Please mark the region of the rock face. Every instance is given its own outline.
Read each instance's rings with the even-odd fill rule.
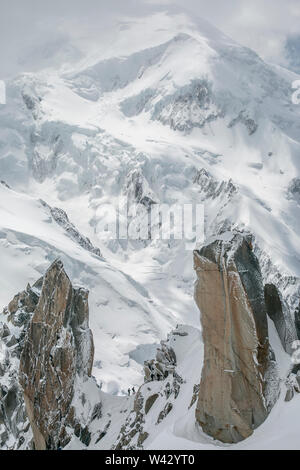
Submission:
[[[20,360],[19,380],[24,393],[27,414],[32,428],[36,449],[55,449],[65,446],[69,440],[67,428],[76,426],[75,417],[75,411],[72,402],[74,396],[76,377],[84,378],[90,376],[93,360],[93,343],[92,334],[88,326],[88,292],[83,289],[74,289],[64,270],[61,261],[55,261],[44,276],[41,293],[28,327]]]
[[[237,124],[239,123],[243,124],[246,128],[250,136],[254,134],[258,128],[258,124],[250,117],[249,116],[246,110],[242,110],[237,117],[232,120],[229,124],[228,126],[229,128],[233,127]]]
[[[298,339],[300,340],[300,305],[296,308],[295,313],[295,325]]]
[[[204,343],[204,361],[196,411],[196,419],[206,434],[225,443],[234,443],[247,438],[267,417],[278,396],[279,389],[274,355],[269,344],[267,319],[263,284],[258,262],[252,250],[251,244],[241,234],[221,238],[194,252],[194,263],[198,278],[195,287],[195,299],[200,310]]]
[[[288,306],[284,301],[280,293],[277,288],[274,284],[266,284],[264,288],[265,301],[268,315],[274,323],[283,347],[288,354],[293,354],[293,343],[297,338],[297,334],[295,325],[293,320]]]
[[[169,374],[174,372],[176,364],[176,356],[174,350],[169,346],[167,341],[162,340],[161,343],[160,348],[158,348],[156,354],[156,358],[148,361],[145,361],[144,365],[145,377],[145,381],[158,380],[162,380],[168,376]],[[174,332],[171,333],[174,334]]]
[[[46,202],[41,200],[42,205],[47,208],[55,222],[59,225],[66,231],[70,238],[80,245],[81,247],[97,256],[102,257],[100,249],[96,247],[91,243],[90,239],[81,234],[75,226],[75,225],[71,223],[66,212],[59,208],[49,206]]]
[[[140,168],[131,171],[127,176],[124,191],[128,198],[129,203],[142,204],[147,209],[158,202],[156,197],[149,185]]]
[[[300,178],[295,178],[290,181],[287,191],[287,197],[290,199],[294,199],[299,205],[300,201]]]
[[[171,95],[166,96],[155,105],[152,119],[158,120],[165,125],[169,125],[172,129],[182,131],[189,132],[194,128],[202,128],[206,124],[214,121],[223,115],[222,111],[215,102],[212,84],[207,80],[193,80],[190,84]]]

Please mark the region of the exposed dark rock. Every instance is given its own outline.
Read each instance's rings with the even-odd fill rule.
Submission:
[[[192,407],[198,398],[200,388],[200,384],[195,384],[193,388],[193,393],[190,405],[189,406],[189,410]]]
[[[170,413],[173,408],[173,407],[172,403],[169,402],[168,404],[167,402],[164,408],[160,413],[158,417],[156,425],[157,424],[158,424]]]
[[[120,103],[120,107],[125,116],[130,117],[136,116],[143,112],[148,110],[151,106],[152,99],[156,96],[156,90],[151,88],[147,88],[137,95],[131,96]]]
[[[300,203],[300,178],[295,178],[290,181],[287,192],[288,192],[288,198],[290,199],[294,199],[299,205]]]
[[[274,323],[279,336],[283,347],[288,354],[292,354],[293,350],[292,346],[294,341],[297,339],[296,329],[291,316],[288,306],[284,302],[282,297],[276,286],[273,284],[266,284],[264,289],[265,301],[267,312],[269,316]]]
[[[100,257],[102,257],[100,249],[94,246],[91,242],[89,238],[81,234],[77,229],[69,220],[67,213],[63,210],[59,208],[53,208],[43,201],[40,202],[50,211],[51,215],[57,224],[64,228],[64,229],[70,237],[73,240],[86,250],[91,252]]]
[[[147,414],[150,410],[153,405],[157,399],[159,395],[158,394],[154,394],[152,395],[146,400],[145,407],[145,414]]]
[[[74,432],[75,436],[79,438],[81,442],[87,446],[89,446],[89,445],[91,441],[91,434],[89,431],[87,426],[83,428],[81,426],[79,423],[77,423],[74,428]]]
[[[32,434],[25,406],[24,398],[22,389],[19,384],[17,367],[24,344],[25,333],[34,310],[38,302],[40,283],[39,281],[32,286],[28,285],[26,290],[16,295],[7,308],[4,309],[3,313],[6,317],[9,324],[11,324],[14,330],[18,331],[18,337],[11,333],[9,326],[5,323],[0,326],[0,337],[2,342],[0,346],[4,352],[2,360],[0,359],[0,374],[3,384],[0,388],[0,448],[14,448],[14,441],[17,448],[32,448],[33,444],[32,439]]]
[[[11,334],[9,329],[7,325],[5,323],[0,331],[0,336],[2,339],[7,338]]]
[[[207,124],[216,120],[223,115],[223,111],[216,105],[212,83],[205,79],[200,80],[192,80],[190,84],[179,89],[173,94],[165,96],[155,104],[151,119],[161,121],[164,125],[169,125],[172,129],[182,131],[189,132],[194,128],[202,128]]]
[[[3,179],[2,181],[1,179],[0,184],[4,186],[8,189],[12,189],[11,188]]]
[[[145,440],[149,437],[149,433],[147,432],[144,432],[140,433],[140,434],[138,438],[138,447],[142,447],[143,444]]]
[[[143,428],[145,421],[145,416],[143,412],[144,404],[144,399],[143,395],[139,389],[135,397],[133,408],[128,415],[124,424],[121,428],[120,432],[115,445],[114,444],[113,449],[118,450],[127,449],[125,450],[141,449],[143,441],[140,436],[143,435]]]
[[[94,407],[91,418],[91,421],[94,421],[96,419],[100,419],[102,416],[102,403],[100,402],[101,403],[97,403]]]
[[[29,167],[33,176],[39,183],[43,183],[48,178],[54,175],[58,165],[59,157],[62,155],[64,147],[64,143],[61,137],[55,128],[50,133],[48,128],[35,126],[30,135]],[[34,119],[38,119],[39,111],[38,107],[34,109],[33,114]]]
[[[152,205],[158,202],[148,183],[140,169],[135,169],[129,173],[126,180],[125,188],[125,192],[127,195],[129,201],[137,204],[141,204],[146,207],[148,211]]]
[[[287,390],[285,398],[285,402],[288,402],[292,400],[294,396],[294,392],[292,388],[291,388],[287,389]]]
[[[195,418],[205,432],[216,439],[228,443],[238,442],[249,436],[267,417],[279,394],[279,388],[274,356],[268,341],[268,328],[263,284],[258,261],[253,252],[251,246],[242,235],[237,234],[226,240],[219,239],[202,248],[193,255],[198,278],[195,289],[195,298],[201,313],[201,320],[203,328],[204,350],[204,363]]]
[[[73,289],[60,261],[55,261],[44,276],[41,294],[28,328],[20,361],[20,369],[19,380],[24,392],[26,408],[33,432],[35,449],[56,449],[64,446],[71,440],[66,427],[74,425],[74,410],[71,405],[74,394],[76,376],[90,376],[93,360],[93,344],[92,335],[88,325],[88,293],[83,289]]]
[[[151,378],[145,377],[145,382],[138,390],[134,398],[134,402],[124,423],[121,428],[116,442],[112,448],[118,450],[124,449],[128,450],[135,449],[142,449],[148,436],[147,424],[152,421],[158,424],[163,420],[172,409],[174,402],[178,397],[183,380],[181,376],[175,371],[176,359],[175,353],[171,345],[176,342],[180,342],[182,337],[189,336],[183,325],[178,325],[176,329],[169,334],[167,340],[161,342],[161,347],[157,352],[156,362],[149,361],[145,362],[145,373],[147,377],[150,364],[155,364],[156,375],[152,378],[156,383],[151,384]],[[158,385],[157,381],[161,382],[161,386]]]
[[[176,362],[176,356],[174,351],[168,344],[168,340],[166,341],[162,340],[160,348],[157,349],[156,358],[148,361],[145,361],[144,365],[145,377],[145,381],[162,380],[175,370]],[[171,333],[174,334],[174,332]]]
[[[37,304],[39,299],[40,291],[42,284],[42,278],[31,287],[29,284],[26,289],[26,290],[16,295],[13,299],[9,304],[7,308],[4,309],[4,314],[6,314],[9,322],[18,327],[27,326],[30,319]]]
[[[232,229],[232,222],[225,218],[224,220],[224,210],[227,205],[230,204],[233,199],[239,196],[239,188],[231,179],[227,180],[219,181],[209,172],[206,169],[202,168],[196,172],[193,182],[199,186],[199,195],[202,202],[209,200],[216,200],[220,210],[216,213],[214,225],[216,226],[211,228],[214,232],[219,234]]]
[[[109,420],[106,424],[104,430],[99,432],[99,434],[96,440],[95,439],[95,444],[96,444],[102,439],[104,438],[102,437],[105,437],[109,429],[111,424],[111,420]]]
[[[242,123],[246,128],[249,134],[250,135],[254,134],[258,128],[258,124],[253,119],[248,116],[247,112],[243,110],[243,111],[240,112],[238,116],[231,121],[228,126],[229,128],[233,127],[238,123]]]
[[[298,339],[300,340],[300,303],[295,312],[295,325]]]
[[[202,168],[198,170],[194,178],[193,183],[199,185],[199,188],[200,186],[202,192],[206,194],[206,197],[214,197],[216,191],[218,186],[218,182],[206,169]]]

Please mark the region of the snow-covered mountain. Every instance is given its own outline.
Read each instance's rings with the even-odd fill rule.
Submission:
[[[285,319],[293,325],[300,294],[299,220],[300,210],[300,107],[292,103],[292,82],[300,77],[288,70],[266,63],[253,51],[241,46],[202,20],[179,13],[159,12],[151,16],[123,19],[112,33],[110,39],[71,66],[20,75],[6,84],[8,104],[0,106],[0,222],[0,246],[2,273],[0,277],[0,309],[4,308],[18,292],[41,277],[55,259],[60,258],[72,283],[89,290],[90,327],[94,335],[95,353],[93,374],[101,388],[104,410],[115,407],[112,427],[100,441],[92,438],[92,448],[106,448],[142,445],[147,448],[213,448],[216,444],[194,425],[194,409],[190,406],[194,388],[200,381],[203,352],[199,311],[194,299],[193,253],[186,249],[184,240],[113,240],[102,237],[98,227],[111,223],[111,213],[102,209],[108,204],[117,208],[126,201],[141,204],[147,208],[153,204],[204,204],[206,244],[229,232],[239,232],[251,237],[254,251],[260,264],[264,284],[276,285],[286,307]],[[154,360],[158,345],[179,323],[180,344],[174,347],[177,358],[175,381],[171,386],[172,406],[165,410],[167,380],[148,385],[160,398],[143,419],[144,440],[133,444],[126,441],[133,398],[125,398],[128,388],[142,386],[144,379],[143,362]],[[298,396],[286,404],[283,391],[268,420],[248,439],[235,447],[296,447],[299,426],[294,418],[300,405]],[[273,323],[269,319],[270,341],[279,365],[280,379],[284,382],[292,365],[290,356],[282,348]],[[75,437],[68,447],[77,448],[85,445]],[[3,313],[0,320],[6,324],[7,316]],[[157,417],[163,410],[165,414],[161,420]],[[143,388],[143,400],[148,401]],[[107,421],[100,424],[106,430]]]

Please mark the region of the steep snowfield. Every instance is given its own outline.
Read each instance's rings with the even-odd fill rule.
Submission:
[[[43,274],[52,260],[60,256],[73,282],[90,289],[90,321],[96,348],[94,374],[104,391],[115,394],[125,394],[128,387],[142,384],[142,365],[144,360],[154,356],[157,343],[178,323],[200,329],[199,313],[193,300],[193,281],[192,251],[186,251],[184,241],[112,241],[99,238],[97,223],[110,220],[110,215],[101,211],[104,203],[116,205],[128,197],[134,203],[137,184],[132,172],[138,171],[142,196],[166,204],[205,203],[206,237],[229,228],[237,228],[253,232],[256,251],[262,264],[265,281],[274,281],[293,310],[299,304],[300,282],[299,232],[300,224],[299,192],[288,189],[293,178],[299,177],[300,127],[300,108],[291,103],[291,83],[298,75],[265,63],[252,51],[240,46],[201,20],[192,19],[183,14],[158,13],[142,19],[125,19],[112,34],[115,40],[104,43],[71,69],[23,75],[7,84],[7,105],[0,107],[0,175],[13,189],[0,185],[0,253],[4,275],[0,279],[0,307],[4,307],[17,291]],[[236,447],[297,447],[297,424],[288,425],[299,406],[299,396],[286,405],[282,396],[267,422],[246,442]],[[147,445],[152,448],[201,448],[213,445],[195,437],[188,424],[175,424],[184,419],[173,410]],[[50,210],[40,199],[51,206],[64,209],[79,232],[101,250],[102,258],[83,248],[54,220]],[[195,378],[201,375],[201,359],[194,363],[195,370],[186,378],[189,385],[182,400],[188,403]],[[278,357],[283,354],[274,334],[273,346]],[[282,377],[291,365],[285,358]],[[188,357],[183,362],[183,367],[193,360]]]

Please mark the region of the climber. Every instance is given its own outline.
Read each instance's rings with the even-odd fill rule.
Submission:
[[[136,388],[132,387],[132,393],[135,394],[135,389]]]
[[[128,390],[128,396],[130,396],[130,392],[131,392],[129,387]]]

